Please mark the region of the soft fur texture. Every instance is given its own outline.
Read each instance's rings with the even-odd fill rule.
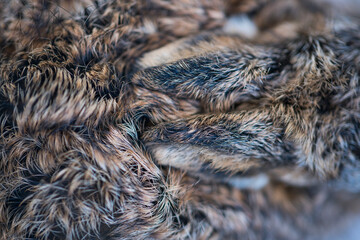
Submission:
[[[343,5],[334,6],[332,1],[268,0],[140,0],[76,1],[15,0],[0,2],[0,58],[0,239],[319,239],[332,229],[340,229],[351,217],[360,213],[360,86],[360,26],[357,13],[358,5],[355,1],[345,1]],[[252,22],[257,29],[254,34],[244,36],[233,27],[228,31],[229,21],[237,18]]]

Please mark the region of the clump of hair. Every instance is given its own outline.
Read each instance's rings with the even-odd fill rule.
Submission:
[[[347,221],[339,222],[339,216],[349,219],[360,211],[359,193],[360,187],[360,89],[359,85],[360,63],[360,21],[347,4],[356,4],[346,1],[341,11],[336,11],[331,1],[306,1],[208,0],[192,1],[182,0],[70,1],[15,0],[10,2],[0,0],[0,238],[7,239],[299,239],[329,236],[329,228],[342,230]],[[242,31],[228,31],[229,19],[240,16],[252,22],[257,32],[250,37]]]

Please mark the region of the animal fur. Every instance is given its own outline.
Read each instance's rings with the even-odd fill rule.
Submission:
[[[0,2],[0,59],[0,239],[312,239],[326,235],[329,228],[341,228],[338,217],[347,218],[360,213],[359,191],[360,187],[360,24],[354,9],[344,7],[335,11],[331,1],[231,0],[174,0],[74,1],[15,0]],[[226,32],[227,20],[236,15],[248,17],[258,28],[256,35],[244,37],[234,32]]]

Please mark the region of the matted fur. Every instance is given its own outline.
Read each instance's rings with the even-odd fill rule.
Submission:
[[[360,187],[360,25],[354,8],[332,6],[332,1],[232,0],[177,0],[71,1],[16,0],[0,2],[1,57],[0,72],[0,239],[309,239],[317,239],[344,224],[339,218],[347,219],[360,213],[359,191]],[[236,14],[249,17],[259,29],[257,35],[251,39],[224,31],[228,18]]]

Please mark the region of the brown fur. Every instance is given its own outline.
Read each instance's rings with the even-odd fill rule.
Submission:
[[[359,88],[360,60],[359,55],[360,39],[358,18],[345,9],[334,15],[333,8],[323,6],[321,1],[239,0],[234,1],[206,0],[197,1],[183,0],[70,1],[0,1],[0,124],[0,239],[297,239],[316,238],[327,234],[325,228],[342,227],[335,216],[348,217],[359,212],[360,169]],[[222,31],[228,17],[235,14],[248,14],[260,28],[254,39],[247,39]],[[300,26],[305,17],[307,26]],[[281,29],[290,29],[284,35]]]

